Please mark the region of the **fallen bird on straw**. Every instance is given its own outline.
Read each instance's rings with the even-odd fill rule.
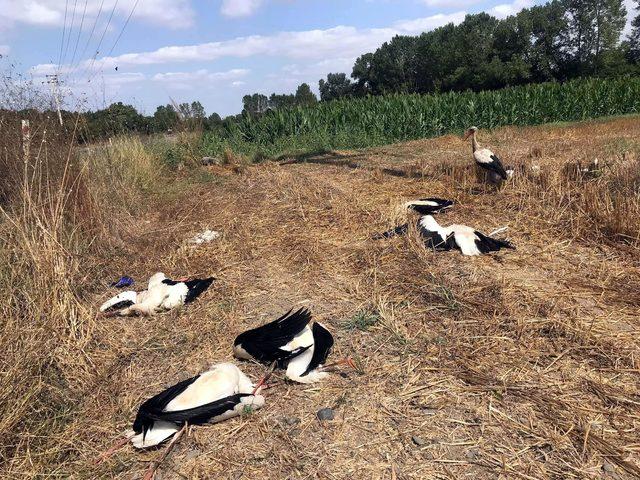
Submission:
[[[111,298],[100,306],[100,311],[109,316],[120,316],[139,315],[148,316],[163,311],[167,311],[191,302],[207,290],[214,281],[213,277],[189,280],[183,279],[175,281],[167,278],[162,272],[158,272],[149,279],[147,290],[139,292],[131,291],[125,291]]]
[[[187,426],[217,423],[263,407],[265,400],[260,391],[238,367],[230,363],[222,363],[213,366],[210,370],[184,381],[177,383],[145,401],[139,408],[131,430],[119,441],[98,459],[98,463],[104,461],[129,442],[137,449],[144,449],[156,446],[174,437],[159,460],[152,464],[145,478],[152,478],[154,471],[183,433]]]
[[[302,308],[294,312],[290,311],[272,322],[247,331],[239,335],[234,341],[233,352],[237,358],[256,361],[267,364],[273,363],[277,368],[285,369],[285,376],[291,380],[301,383],[313,383],[321,380],[326,377],[329,369],[342,365],[348,365],[355,369],[353,362],[349,357],[328,365],[325,364],[334,343],[333,337],[326,327],[316,321],[309,327],[312,317],[308,309]]]

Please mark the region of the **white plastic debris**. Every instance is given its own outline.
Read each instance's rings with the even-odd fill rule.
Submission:
[[[195,244],[199,244],[208,243],[220,237],[222,233],[216,231],[208,229],[196,235],[191,239],[190,238],[190,243]]]

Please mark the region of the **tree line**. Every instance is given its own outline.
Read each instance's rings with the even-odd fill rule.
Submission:
[[[188,103],[162,105],[157,107],[153,115],[146,116],[138,112],[135,107],[120,102],[114,103],[103,109],[88,112],[83,115],[79,131],[79,138],[84,141],[92,141],[125,133],[134,132],[146,134],[159,133],[172,133],[178,129],[191,131],[196,130],[214,131],[219,129],[223,129],[246,115],[258,116],[270,110],[299,106],[314,105],[318,100],[308,84],[304,83],[299,86],[294,94],[272,94],[268,97],[262,94],[244,95],[243,100],[243,110],[241,114],[227,117],[223,120],[217,112],[207,115],[203,106],[198,100]],[[64,116],[69,116],[71,112],[64,112]]]
[[[331,73],[319,81],[320,100],[306,83],[301,84],[293,94],[273,94],[269,96],[259,93],[243,96],[243,113],[223,119],[216,113],[207,116],[201,102],[160,105],[152,116],[142,115],[132,106],[118,102],[102,110],[85,113],[83,121],[83,139],[92,140],[129,132],[149,133],[170,132],[176,129],[226,130],[243,117],[258,117],[270,111],[314,104],[345,97],[358,97],[399,93],[428,93],[473,90],[493,90],[511,86],[552,81],[565,81],[580,77],[613,77],[640,73],[640,0],[635,0],[637,4],[629,35],[621,39],[627,16],[623,0],[554,0],[546,4],[522,10],[517,14],[501,20],[486,13],[467,15],[459,25],[449,24],[417,36],[396,36],[373,52],[363,54],[355,61],[350,76],[345,73]]]
[[[608,77],[638,73],[640,69],[640,15],[636,11],[630,35],[622,40],[621,35],[626,22],[627,13],[622,0],[554,0],[549,3],[522,10],[518,14],[499,20],[486,13],[467,15],[461,24],[449,24],[417,36],[397,36],[380,46],[375,52],[362,54],[355,62],[350,78],[344,73],[332,73],[318,83],[322,102],[346,96],[382,95],[393,93],[424,93],[472,90],[491,90],[518,85],[551,81],[566,81],[574,78],[589,76]],[[637,10],[640,10],[640,0],[636,0]]]

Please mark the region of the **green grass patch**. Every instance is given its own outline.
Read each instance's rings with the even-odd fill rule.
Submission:
[[[357,312],[350,318],[343,322],[343,327],[347,330],[355,330],[366,331],[372,326],[376,325],[380,320],[380,316],[378,312],[374,310],[370,309],[362,309]]]

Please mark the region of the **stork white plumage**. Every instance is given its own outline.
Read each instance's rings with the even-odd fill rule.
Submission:
[[[216,423],[261,408],[265,402],[259,387],[255,387],[248,377],[235,365],[228,363],[222,363],[213,366],[206,372],[176,384],[168,388],[144,402],[139,408],[131,430],[98,458],[96,463],[101,463],[130,442],[136,449],[145,449],[156,446],[173,437],[158,460],[150,464],[144,479],[153,479],[155,471],[188,426]]]
[[[236,366],[230,363],[222,363],[213,366],[210,370],[168,388],[146,401],[140,406],[131,430],[126,435],[134,447],[140,449],[152,447],[160,444],[178,432],[184,424],[199,425],[219,422],[240,415],[245,411],[261,408],[265,402],[264,397],[254,390],[254,385],[246,375]]]
[[[324,365],[334,343],[333,335],[323,326],[316,321],[311,328],[309,324],[312,319],[311,314],[307,309],[302,308],[295,312],[290,311],[277,319],[269,323],[242,333],[234,340],[233,353],[238,358],[256,361],[267,364],[272,364],[281,369],[285,369],[285,376],[291,380],[301,383],[313,383],[326,377],[328,368],[343,364],[347,364],[355,368],[351,359],[346,358],[330,365]]]
[[[422,215],[427,215],[444,213],[454,205],[455,201],[434,197],[423,198],[423,199],[408,201],[402,205],[403,210],[410,209]],[[405,235],[408,231],[409,224],[406,223],[379,234],[375,234],[372,238],[375,240],[385,239],[400,235]]]
[[[100,306],[100,311],[110,315],[117,315],[121,316],[136,315],[149,316],[161,311],[167,311],[191,302],[208,289],[214,279],[213,277],[203,279],[183,280],[175,281],[167,278],[161,271],[150,277],[147,290],[139,292],[129,291],[123,292],[108,300]]]
[[[426,246],[435,250],[450,250],[456,248],[460,250],[463,255],[470,256],[475,256],[501,250],[503,248],[516,249],[513,245],[507,241],[493,238],[482,233],[469,226],[455,224],[445,227],[438,224],[434,217],[430,215],[426,215],[421,218],[418,225],[420,234],[425,241]]]
[[[508,173],[505,169],[499,157],[487,148],[481,147],[477,140],[477,135],[478,127],[473,126],[468,129],[464,137],[465,140],[470,137],[472,138],[472,147],[473,157],[476,164],[486,175],[489,182],[495,184],[500,184],[510,177]]]

